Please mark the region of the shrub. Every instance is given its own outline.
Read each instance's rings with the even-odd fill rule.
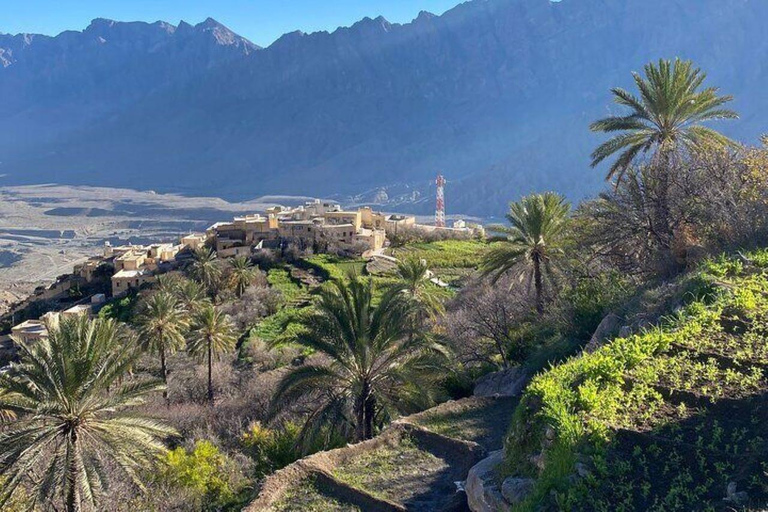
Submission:
[[[300,431],[300,427],[292,422],[287,422],[279,429],[270,429],[255,421],[242,435],[240,441],[244,450],[253,460],[255,465],[254,472],[257,479],[286,466],[301,457],[301,452],[298,448],[298,443]]]
[[[202,440],[196,442],[191,451],[179,446],[166,454],[161,474],[162,479],[174,486],[180,487],[193,494],[197,501],[200,508],[204,510],[217,510],[231,505],[237,498],[231,482],[232,464],[220,450],[209,441]]]

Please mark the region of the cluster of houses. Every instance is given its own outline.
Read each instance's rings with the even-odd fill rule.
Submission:
[[[336,203],[314,200],[294,208],[278,206],[267,209],[265,213],[236,217],[233,221],[216,223],[207,230],[206,235],[213,240],[218,254],[225,257],[252,252],[252,247],[268,247],[284,241],[297,241],[307,246],[322,247],[331,244],[339,246],[358,246],[365,253],[377,253],[386,246],[388,234],[396,233],[400,229],[414,228],[428,230],[438,229],[476,234],[484,229],[478,225],[470,225],[460,220],[455,222],[452,228],[440,228],[418,224],[414,216],[377,212],[368,207],[363,207],[356,210],[346,210]]]
[[[156,275],[175,269],[193,255],[194,251],[208,243],[215,248],[219,256],[224,258],[239,255],[249,255],[255,250],[273,248],[287,242],[297,242],[309,247],[354,247],[370,255],[379,255],[387,243],[387,235],[402,229],[443,230],[481,235],[483,227],[456,221],[452,227],[446,228],[417,224],[414,216],[380,213],[366,206],[355,210],[345,210],[339,204],[316,200],[294,208],[279,206],[271,207],[263,213],[234,218],[231,222],[219,222],[208,228],[205,233],[194,233],[181,237],[178,243],[160,243],[148,245],[132,245],[114,246],[106,242],[102,254],[75,266],[71,276],[63,276],[50,286],[36,291],[35,300],[53,300],[67,296],[75,285],[85,287],[110,278],[112,297],[120,297],[153,281]],[[27,320],[13,327],[10,336],[0,337],[0,353],[13,347],[12,338],[33,341],[47,336],[46,324],[59,318],[74,315],[94,315],[107,299],[105,293],[94,293],[61,311],[48,313],[39,319]]]

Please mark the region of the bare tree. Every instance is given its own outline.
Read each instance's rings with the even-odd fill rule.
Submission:
[[[527,288],[513,280],[506,279],[492,285],[486,280],[478,281],[466,287],[449,306],[448,311],[442,322],[448,336],[463,363],[472,364],[493,362],[494,356],[498,356],[504,368],[521,361],[529,346],[519,326],[535,317],[534,300]]]

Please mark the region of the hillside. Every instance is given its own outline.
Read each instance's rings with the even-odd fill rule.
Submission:
[[[438,17],[424,12],[410,24],[399,25],[371,17],[331,33],[289,33],[263,50],[210,19],[200,24],[128,23],[97,19],[82,32],[68,31],[54,37],[26,34],[0,36],[0,131],[0,174],[4,184],[55,182],[212,194],[231,199],[248,199],[270,193],[336,195],[349,201],[372,201],[425,212],[433,209],[430,183],[438,169],[448,177],[448,211],[484,215],[501,214],[507,201],[536,189],[556,189],[575,199],[598,191],[603,171],[588,169],[588,154],[599,140],[588,133],[587,124],[605,113],[609,87],[629,84],[629,72],[658,57],[683,56],[712,71],[710,81],[736,97],[743,119],[723,128],[729,135],[751,142],[763,131],[768,102],[764,89],[768,43],[761,35],[768,5],[760,0],[562,0],[472,0]]]
[[[626,511],[641,510],[745,510],[751,503],[757,511],[768,500],[768,446],[764,437],[768,413],[766,369],[768,365],[768,343],[764,337],[768,306],[765,291],[768,280],[768,251],[748,254],[749,264],[740,259],[724,259],[707,264],[697,276],[689,277],[687,298],[697,298],[668,319],[662,327],[610,342],[592,354],[581,355],[534,378],[517,409],[506,443],[507,462],[500,480],[506,477],[531,485],[531,493],[512,510],[539,510],[541,506],[572,510]]]

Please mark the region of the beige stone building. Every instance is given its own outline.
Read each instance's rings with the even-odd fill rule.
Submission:
[[[265,240],[300,240],[307,244],[321,243],[352,244],[360,243],[368,246],[368,250],[377,251],[386,245],[386,232],[396,230],[402,226],[414,226],[416,221],[414,216],[390,215],[375,211],[368,206],[355,210],[345,210],[337,203],[318,200],[313,200],[295,208],[280,206],[272,207],[266,210],[265,215],[255,214],[236,218],[231,222],[222,222],[211,225],[206,234],[215,241],[216,250],[224,257],[245,253],[243,247],[254,247]]]
[[[44,321],[42,320],[27,320],[12,328],[11,333],[12,339],[21,341],[25,343],[31,343],[47,337],[48,335],[48,331]]]
[[[180,244],[184,247],[188,248],[194,251],[204,246],[207,241],[209,237],[206,233],[193,233],[180,238]]]
[[[259,214],[247,215],[243,217],[237,217],[231,222],[226,222],[216,223],[208,229],[209,236],[213,237],[215,241],[216,250],[220,251],[236,247],[252,246],[257,244],[262,240],[277,238],[278,222],[278,217],[273,213],[268,213],[265,217]]]
[[[146,284],[153,282],[155,279],[152,271],[147,269],[140,269],[136,270],[122,269],[112,276],[112,293],[113,297],[119,297],[125,295],[132,289],[137,289]]]

